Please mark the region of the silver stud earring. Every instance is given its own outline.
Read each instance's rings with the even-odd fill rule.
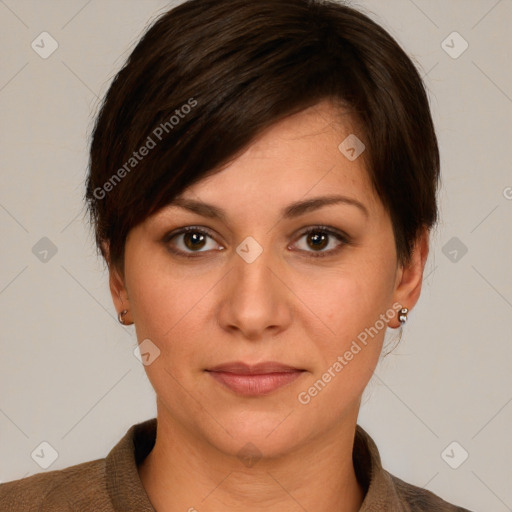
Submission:
[[[126,310],[121,311],[118,315],[118,320],[121,324],[125,325],[124,317],[128,312],[128,310],[124,309]]]
[[[400,322],[402,325],[406,323],[407,321],[407,316],[409,311],[408,308],[402,308],[399,312],[398,314],[398,318]]]

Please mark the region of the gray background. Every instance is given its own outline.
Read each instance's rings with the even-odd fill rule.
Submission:
[[[134,353],[136,342],[133,327],[126,328],[117,323],[102,262],[96,257],[92,237],[83,217],[83,185],[87,164],[87,146],[94,116],[110,81],[149,22],[170,4],[164,1],[106,0],[47,1],[0,0],[1,67],[0,72],[1,143],[0,200],[0,482],[43,471],[30,454],[46,440],[59,454],[48,471],[105,456],[131,424],[156,416],[154,394]],[[417,63],[427,83],[442,154],[443,187],[440,195],[442,220],[433,237],[422,297],[411,315],[400,346],[383,360],[366,392],[359,422],[376,439],[386,468],[402,478],[470,509],[501,512],[512,509],[511,375],[512,363],[512,230],[511,115],[512,111],[511,52],[512,1],[508,0],[375,0],[354,2],[390,31]],[[45,30],[58,42],[58,49],[44,60],[30,45]],[[456,31],[470,46],[456,58],[465,42],[451,32]],[[461,465],[463,450],[470,455]]]

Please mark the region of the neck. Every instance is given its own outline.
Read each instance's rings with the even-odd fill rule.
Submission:
[[[208,442],[181,428],[161,414],[159,409],[157,437],[154,448],[138,468],[142,483],[155,510],[159,512],[198,511],[205,512],[260,511],[264,508],[266,512],[287,512],[303,510],[322,512],[337,510],[341,512],[355,512],[359,510],[364,497],[364,491],[356,477],[352,460],[352,454],[357,415],[349,425],[345,423],[300,447],[292,453],[273,458],[245,459],[244,465],[237,456],[220,452]]]

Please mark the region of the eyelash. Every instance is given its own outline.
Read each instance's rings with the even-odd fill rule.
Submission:
[[[337,253],[344,245],[348,245],[352,242],[349,236],[342,232],[326,226],[319,225],[308,228],[301,233],[296,240],[299,240],[306,235],[313,233],[319,233],[334,237],[341,243],[337,248],[326,251],[317,252],[313,251],[300,251],[308,253],[309,256],[316,258],[331,256]],[[181,235],[192,232],[193,233],[199,233],[214,239],[210,231],[197,226],[188,226],[165,235],[163,241],[172,253],[185,258],[192,258],[201,257],[206,251],[186,252],[178,249],[172,248],[170,244],[171,240]]]

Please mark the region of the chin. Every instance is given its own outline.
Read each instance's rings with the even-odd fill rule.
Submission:
[[[223,431],[213,442],[221,450],[231,455],[243,456],[244,452],[248,452],[249,457],[254,450],[259,457],[274,458],[284,455],[294,450],[306,437],[306,425],[297,423],[297,415],[290,409],[285,412],[281,411],[255,411],[245,410],[223,419],[219,417],[219,421],[232,436]]]

